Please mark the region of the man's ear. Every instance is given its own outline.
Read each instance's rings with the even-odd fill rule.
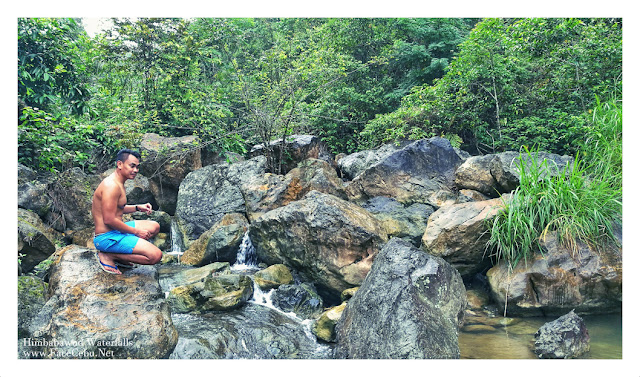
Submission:
[[[116,169],[121,169],[122,167],[123,162],[119,160],[117,161],[116,162]]]

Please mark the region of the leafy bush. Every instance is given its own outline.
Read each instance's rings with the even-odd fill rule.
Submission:
[[[105,166],[98,166],[103,159],[113,160],[114,153],[120,148],[136,146],[141,135],[136,133],[136,125],[128,125],[111,126],[96,122],[81,122],[76,118],[63,117],[58,120],[50,114],[37,108],[25,107],[19,119],[18,134],[18,161],[36,170],[61,171],[74,167],[79,167],[92,172],[98,167],[102,168]]]

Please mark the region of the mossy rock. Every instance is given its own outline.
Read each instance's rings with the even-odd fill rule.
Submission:
[[[281,264],[276,264],[269,267],[263,270],[257,272],[254,276],[254,280],[259,287],[263,290],[267,290],[279,287],[281,285],[285,284],[289,284],[293,281],[293,277],[289,269],[285,265]]]

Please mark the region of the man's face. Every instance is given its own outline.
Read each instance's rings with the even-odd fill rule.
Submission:
[[[137,174],[139,170],[139,160],[133,155],[129,155],[125,162],[118,161],[118,166],[121,170],[122,175],[129,179],[134,179]]]

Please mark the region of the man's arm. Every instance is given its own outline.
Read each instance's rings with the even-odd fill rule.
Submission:
[[[103,190],[101,203],[102,209],[103,222],[112,229],[117,230],[123,233],[131,233],[141,238],[146,239],[150,238],[150,232],[126,225],[121,219],[116,216],[117,210],[117,204],[121,193],[119,188],[115,187],[107,187]]]
[[[147,204],[127,205],[124,207],[123,212],[125,214],[136,212],[143,212],[147,214],[148,215],[150,215],[152,211],[152,207],[150,203],[145,203]]]

